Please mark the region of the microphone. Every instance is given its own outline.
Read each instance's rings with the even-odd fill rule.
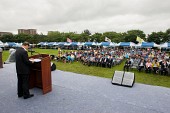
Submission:
[[[34,53],[37,53],[39,57],[37,58],[42,59],[43,58],[42,54],[41,54],[38,52],[34,51]]]

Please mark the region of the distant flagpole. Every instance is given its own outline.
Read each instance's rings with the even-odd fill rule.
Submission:
[[[110,42],[112,42],[110,41],[112,40],[107,37],[105,37],[105,41]]]

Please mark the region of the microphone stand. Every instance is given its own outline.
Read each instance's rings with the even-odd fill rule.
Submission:
[[[29,48],[28,51],[32,53],[31,54],[32,56],[34,52],[36,52],[31,49],[33,48]]]
[[[38,53],[40,52],[35,52],[35,51],[33,52],[38,54],[38,58],[41,59],[43,58],[42,54]]]

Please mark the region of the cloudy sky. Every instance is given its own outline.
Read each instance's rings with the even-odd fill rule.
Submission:
[[[164,31],[170,28],[170,0],[0,0],[0,31],[8,32],[17,33],[17,29],[37,29],[38,33],[46,34],[47,31],[74,32],[81,33],[83,30],[88,29],[93,33],[98,32],[114,31],[119,32],[125,32],[128,30],[136,29],[143,30],[147,34],[153,32]]]

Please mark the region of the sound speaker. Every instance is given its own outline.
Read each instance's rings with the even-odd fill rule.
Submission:
[[[51,71],[57,70],[56,69],[56,64],[52,62],[51,63]]]
[[[135,82],[135,74],[131,72],[117,71],[115,71],[113,76],[112,79],[111,83],[116,85],[120,85],[129,87],[133,87],[133,86]]]
[[[124,75],[122,83],[123,86],[127,86],[132,87],[134,85],[135,79],[135,74],[131,72],[125,72]]]
[[[124,73],[123,71],[115,71],[113,76],[112,79],[112,84],[121,85],[122,83],[122,81]]]

